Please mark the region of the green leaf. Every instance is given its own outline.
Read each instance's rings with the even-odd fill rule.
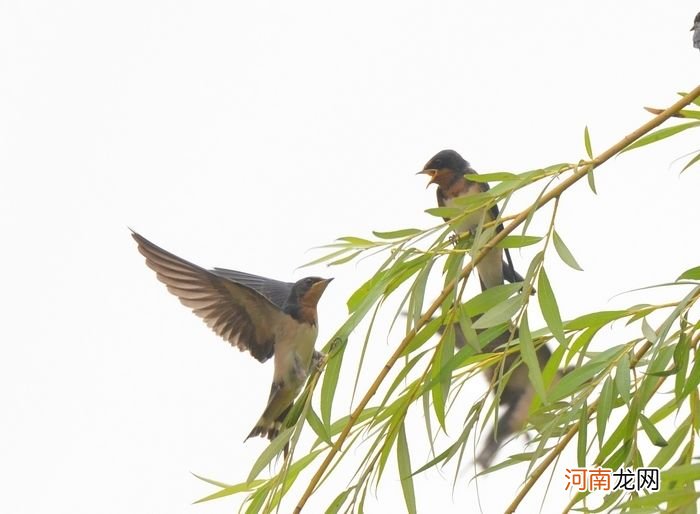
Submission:
[[[630,361],[629,356],[626,352],[620,359],[617,366],[615,376],[615,386],[622,399],[629,404],[631,397],[630,366]]]
[[[467,179],[472,182],[485,183],[495,181],[501,182],[506,181],[520,180],[519,176],[509,172],[493,172],[495,173],[490,173],[470,174],[466,175]]]
[[[452,218],[457,216],[463,212],[462,210],[457,208],[451,207],[438,207],[434,208],[430,208],[425,210],[425,212],[433,216],[444,218]]]
[[[353,247],[360,248],[370,248],[378,245],[376,243],[367,239],[351,236],[344,236],[337,239],[347,243]]]
[[[345,502],[348,496],[348,495],[356,488],[352,487],[345,490],[338,495],[331,503],[328,508],[325,512],[325,514],[337,514]]]
[[[652,443],[656,446],[660,447],[664,447],[668,445],[668,443],[662,436],[655,426],[647,417],[640,413],[640,419],[642,427]]]
[[[489,288],[470,299],[462,305],[462,309],[466,312],[467,315],[473,317],[483,313],[506,300],[516,293],[522,288],[522,284],[518,283],[514,284],[505,284]]]
[[[263,451],[253,465],[246,480],[246,483],[250,483],[257,478],[259,474],[272,460],[276,456],[281,453],[284,447],[290,439],[293,433],[293,427],[282,431],[277,437],[273,439],[267,447]]]
[[[588,418],[587,414],[588,410],[585,399],[581,407],[581,413],[578,424],[579,428],[577,446],[577,462],[579,467],[586,467],[587,443],[587,432]]]
[[[520,248],[532,245],[537,243],[541,241],[542,237],[537,236],[519,235],[508,235],[500,242],[495,246],[502,248]]]
[[[554,229],[553,234],[553,240],[554,246],[556,250],[562,261],[572,268],[579,271],[584,271],[577,262],[574,257],[557,232]]]
[[[586,126],[584,130],[584,143],[586,151],[587,154],[590,159],[593,159],[593,155],[588,127]]]
[[[688,169],[699,161],[700,161],[700,153],[698,153],[682,168],[681,173],[685,172]]]
[[[409,449],[406,436],[404,423],[402,422],[400,426],[397,442],[397,461],[402,490],[408,514],[417,514],[415,494],[411,466]]]
[[[341,493],[337,496],[335,498],[328,507],[325,514],[338,514],[338,513],[348,497],[348,495],[356,488],[352,487],[347,489]]]
[[[536,393],[540,397],[543,404],[547,403],[545,386],[539,361],[533,344],[529,326],[527,312],[523,312],[519,332],[520,347],[522,358],[528,369],[528,375],[531,383],[532,383]]]
[[[625,148],[619,153],[622,153],[651,144],[672,136],[686,130],[700,125],[700,122],[694,121],[660,129],[640,138]]]
[[[325,425],[323,424],[321,420],[313,409],[314,408],[309,408],[307,414],[307,421],[309,425],[318,437],[325,442],[330,446],[333,445]]]
[[[405,238],[419,234],[422,232],[420,229],[410,228],[396,230],[384,232],[378,231],[371,232],[377,237],[381,239],[400,239]]]
[[[597,191],[595,183],[594,171],[594,167],[590,165],[590,168],[586,175],[587,176],[587,180],[589,187],[595,195],[596,193],[597,195]]]
[[[511,319],[516,312],[521,308],[523,301],[522,297],[518,296],[507,299],[493,307],[480,317],[472,326],[476,329],[480,329],[487,328],[498,325]]]
[[[700,266],[691,268],[683,272],[675,281],[688,280],[700,280]]]
[[[336,352],[332,352],[329,356],[325,367],[321,389],[320,407],[321,411],[321,418],[323,423],[326,427],[330,426],[331,421],[332,408],[343,359],[346,344],[343,344]]]
[[[614,391],[612,382],[609,376],[607,377],[601,391],[597,408],[596,421],[597,432],[599,447],[601,447],[603,442],[606,426],[611,413],[614,400]]]
[[[566,341],[559,309],[552,289],[544,267],[543,266],[539,274],[538,285],[538,290],[537,295],[542,313],[547,325],[555,338],[564,346],[566,346]]]

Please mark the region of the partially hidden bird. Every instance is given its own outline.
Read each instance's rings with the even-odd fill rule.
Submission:
[[[437,184],[436,194],[439,207],[453,207],[457,198],[474,195],[488,191],[490,186],[486,183],[469,180],[470,175],[478,174],[460,154],[453,150],[442,150],[432,157],[418,173],[428,175],[430,179],[428,185]],[[524,281],[523,277],[515,270],[508,249],[492,248],[477,265],[482,290],[503,284],[505,280],[512,283]],[[478,209],[466,216],[454,229],[457,234],[463,233],[467,231],[474,233],[480,223],[487,223],[497,220],[499,215],[498,206],[494,204],[490,209]],[[503,230],[503,226],[500,222],[495,230],[499,232]],[[505,253],[506,261],[502,260]]]
[[[264,362],[274,357],[273,383],[265,409],[246,439],[255,436],[266,437],[271,440],[279,434],[282,425],[314,364],[322,355],[313,350],[318,330],[317,304],[332,278],[306,277],[292,283],[223,268],[206,269],[185,260],[157,246],[132,230],[132,237],[137,243],[139,252],[145,257],[147,266],[155,271],[158,279],[217,334],[241,351],[248,351],[257,361]]]
[[[694,48],[700,49],[700,12],[695,16],[693,25],[690,30],[693,32],[693,44]]]
[[[505,411],[499,416],[498,423],[491,430],[486,439],[486,443],[476,459],[477,463],[483,468],[488,468],[497,452],[511,435],[524,429],[527,423],[530,405],[535,394],[534,388],[530,380],[528,369],[519,357],[519,352],[509,352],[503,357],[505,361],[496,363],[483,370],[491,388],[501,387],[499,404],[505,407]],[[488,353],[502,352],[508,349],[509,343],[519,338],[519,332],[516,326],[503,331],[491,340],[485,343],[481,351]],[[536,350],[536,355],[540,369],[544,369],[551,356],[551,350],[543,343]],[[455,348],[462,349],[467,343],[467,339],[459,323],[455,323]],[[558,370],[552,385],[560,378],[572,369]],[[476,330],[477,334],[481,337],[485,330]],[[439,329],[440,334],[446,330],[444,326]],[[471,320],[476,322],[477,315]]]

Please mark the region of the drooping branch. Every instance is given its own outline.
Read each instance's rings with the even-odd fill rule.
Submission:
[[[329,466],[345,442],[352,428],[395,364],[421,328],[428,323],[440,306],[460,281],[466,278],[489,251],[502,241],[527,219],[533,209],[537,210],[559,196],[589,173],[622,151],[629,145],[660,125],[700,96],[700,84],[688,94],[631,133],[591,160],[581,162],[569,177],[543,195],[533,205],[514,216],[504,229],[496,234],[479,250],[471,261],[461,270],[460,274],[447,285],[413,327],[406,335],[388,360],[351,414],[345,426],[322,463],[313,476],[294,510],[295,514],[300,513],[320,482]],[[553,460],[546,460],[536,469],[542,468],[539,474],[533,474],[523,487],[518,496],[506,512],[513,512],[540,476]],[[559,443],[567,443],[575,434]]]

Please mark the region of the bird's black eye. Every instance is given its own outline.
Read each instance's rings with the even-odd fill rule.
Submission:
[[[310,278],[306,278],[305,280],[305,284],[307,287],[311,287],[313,283],[313,280]]]
[[[441,159],[435,159],[437,160],[433,161],[433,167],[436,168],[440,168],[444,165],[443,164]]]

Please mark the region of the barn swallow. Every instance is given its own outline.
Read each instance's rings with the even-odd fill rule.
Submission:
[[[278,435],[283,422],[305,382],[313,364],[321,355],[313,350],[318,331],[317,303],[331,280],[317,277],[305,277],[294,283],[284,282],[233,270],[218,268],[207,270],[172,254],[155,245],[134,231],[131,236],[137,241],[139,251],[146,259],[146,265],[156,272],[157,277],[180,302],[194,311],[214,332],[239,350],[248,352],[261,363],[274,356],[273,382],[266,408],[247,438],[261,436],[271,440]]]
[[[690,30],[694,32],[693,37],[693,44],[694,48],[700,49],[700,11],[695,17],[693,25]]]
[[[489,184],[470,181],[467,176],[477,174],[460,154],[453,150],[443,150],[430,159],[419,174],[427,174],[430,178],[428,185],[437,184],[436,198],[440,207],[452,207],[456,198],[485,192],[489,190]],[[524,281],[523,277],[515,271],[509,251],[505,248],[505,255],[507,262],[503,260],[504,249],[494,248],[485,255],[477,266],[482,291],[495,286],[503,284],[504,279],[512,283]],[[483,218],[485,223],[497,220],[499,215],[498,207],[494,204],[488,211],[481,209],[470,214],[454,229],[457,234],[468,231],[473,233]],[[502,222],[496,228],[497,233],[504,229]]]
[[[484,469],[489,467],[497,451],[507,440],[511,435],[525,428],[528,418],[529,407],[535,394],[535,390],[529,378],[527,366],[520,360],[516,351],[506,355],[502,367],[500,362],[489,367],[483,371],[490,386],[495,388],[497,381],[506,381],[502,386],[499,404],[505,407],[505,412],[499,416],[497,425],[492,428],[486,439],[486,444],[477,458],[477,463]],[[519,338],[519,330],[514,326],[511,330],[505,330],[483,346],[482,352],[489,353],[496,353],[504,351],[508,342]],[[551,352],[546,345],[541,345],[536,349],[536,354],[540,368],[544,369],[551,356]],[[455,323],[455,347],[460,350],[468,343],[459,323]],[[558,370],[556,380],[571,370]],[[483,334],[484,330],[477,330],[477,335]],[[441,327],[438,331],[443,334],[445,327]],[[479,316],[475,316],[472,321],[476,321]]]

